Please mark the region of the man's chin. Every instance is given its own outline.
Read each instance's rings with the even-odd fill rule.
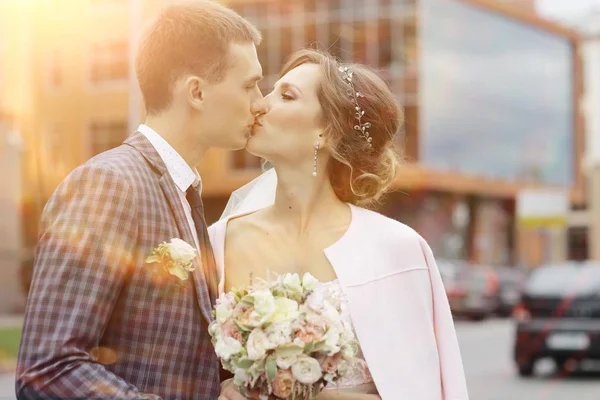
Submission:
[[[240,139],[240,140],[234,143],[230,146],[230,150],[235,151],[244,149],[247,147],[247,143],[251,136],[247,135],[241,138]]]

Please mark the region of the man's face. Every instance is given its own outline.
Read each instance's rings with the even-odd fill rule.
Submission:
[[[251,111],[251,103],[263,97],[258,87],[258,83],[262,78],[262,68],[259,62],[255,45],[251,43],[239,44],[231,43],[229,51],[229,61],[228,68],[223,79],[217,83],[207,85],[203,91],[203,103],[202,130],[203,140],[208,146],[235,150],[244,148],[249,137],[251,128],[254,123],[254,117]]]

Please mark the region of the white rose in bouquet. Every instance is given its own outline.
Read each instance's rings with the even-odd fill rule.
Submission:
[[[292,366],[291,368],[293,376],[296,380],[306,385],[311,385],[315,383],[322,377],[321,366],[319,362],[314,358],[307,356],[300,356],[297,360]]]
[[[233,355],[238,354],[242,351],[243,347],[239,341],[230,337],[225,337],[217,340],[215,347],[215,351],[218,357],[226,361],[228,361]]]
[[[257,361],[265,358],[267,350],[270,350],[274,348],[273,344],[269,340],[268,336],[266,334],[263,330],[259,328],[253,329],[248,338],[246,346],[248,357],[251,360]]]

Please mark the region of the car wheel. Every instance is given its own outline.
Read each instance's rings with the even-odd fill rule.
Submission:
[[[568,360],[568,358],[564,358],[560,357],[561,358],[555,358],[554,361],[556,366],[556,370],[558,371],[562,371],[565,370],[566,364]]]
[[[557,373],[562,374],[569,374],[573,372],[577,369],[577,362],[575,359],[571,358],[560,357],[554,359],[556,365],[556,369]]]
[[[534,372],[535,360],[529,359],[523,359],[525,360],[520,360],[517,365],[518,369],[519,376],[524,377],[530,377],[532,376]]]

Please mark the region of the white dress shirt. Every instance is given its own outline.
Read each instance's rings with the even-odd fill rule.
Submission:
[[[189,225],[199,254],[200,250],[199,242],[189,203],[186,197],[186,192],[190,186],[197,184],[201,191],[201,178],[196,170],[191,168],[172,146],[167,143],[160,135],[147,125],[141,124],[136,130],[144,135],[156,150],[163,161],[170,175],[178,189],[178,193]]]

